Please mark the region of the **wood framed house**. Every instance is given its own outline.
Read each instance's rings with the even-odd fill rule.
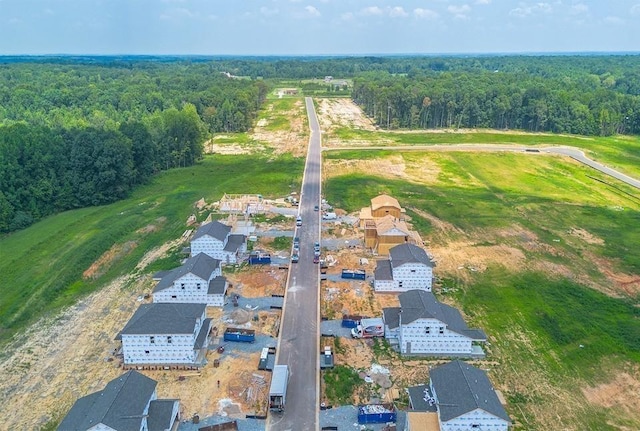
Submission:
[[[385,323],[385,336],[389,341],[391,345],[396,347],[402,355],[417,355],[484,358],[484,352],[478,344],[486,341],[486,336],[482,330],[468,328],[459,311],[453,307],[438,301],[432,292],[428,292],[424,290],[411,290],[399,295],[400,307],[383,308],[383,319]]]
[[[212,221],[201,226],[196,232],[191,242],[191,256],[195,256],[200,253],[204,253],[213,258],[220,260],[222,264],[233,264],[237,263],[239,255],[246,251],[246,236],[244,235],[231,233],[231,227],[224,224],[218,221]]]
[[[190,258],[181,266],[165,274],[153,290],[153,303],[203,303],[209,306],[223,307],[228,286],[226,278],[222,276],[220,261],[211,257],[204,253],[200,253]]]
[[[212,322],[205,314],[206,304],[160,303],[140,304],[140,306],[116,338],[122,342],[122,351],[125,365],[140,364],[156,364],[177,365],[181,364],[198,365],[203,365],[209,342]]]
[[[401,244],[390,249],[388,260],[378,260],[374,275],[374,290],[377,292],[403,292],[416,289],[431,291],[433,276],[433,270],[435,263],[429,256],[424,249],[412,244]]]
[[[179,424],[180,418],[180,401],[173,399],[157,399],[156,387],[158,383],[136,371],[131,370],[109,382],[103,390],[82,397],[77,400],[58,426],[58,431],[127,431],[131,430],[142,431],[176,431]]]
[[[441,431],[478,431],[482,430],[499,431],[507,431],[511,425],[511,421],[500,401],[488,377],[484,371],[465,362],[458,360],[430,369],[430,389],[436,406]]]

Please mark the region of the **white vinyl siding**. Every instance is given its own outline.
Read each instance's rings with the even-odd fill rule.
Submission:
[[[472,340],[465,336],[449,330],[444,323],[436,319],[428,319],[422,318],[405,325],[401,322],[399,334],[400,352],[404,354],[463,355],[472,354]]]
[[[124,364],[190,364],[195,362],[197,355],[195,347],[195,341],[205,319],[205,313],[196,322],[193,333],[189,334],[122,334],[122,345],[124,360]]]

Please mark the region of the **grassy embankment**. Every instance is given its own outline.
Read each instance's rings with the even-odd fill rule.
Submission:
[[[490,373],[510,400],[509,411],[523,429],[617,429],[623,425],[636,430],[640,425],[639,415],[621,406],[605,407],[588,403],[581,390],[611,380],[640,363],[640,311],[637,294],[618,291],[619,297],[606,296],[597,289],[606,291],[613,284],[604,271],[640,275],[640,191],[619,183],[614,188],[593,180],[589,176],[609,182],[614,181],[580,165],[553,157],[534,157],[512,153],[431,153],[356,150],[324,153],[328,163],[346,159],[368,162],[402,158],[404,179],[374,176],[370,172],[329,173],[324,188],[327,198],[337,207],[352,211],[368,204],[368,199],[382,192],[394,195],[407,210],[415,226],[432,247],[446,248],[448,243],[467,243],[472,254],[485,255],[498,245],[519,250],[526,257],[516,266],[497,261],[489,262],[485,271],[444,273],[436,268],[436,274],[442,278],[442,292],[456,301],[469,317],[471,325],[483,328],[490,335],[489,359],[498,363]],[[456,228],[445,232],[409,208],[427,212]],[[586,242],[568,233],[575,228],[583,229],[602,241]],[[631,145],[609,149],[610,159],[623,158],[626,151],[632,151]],[[450,134],[452,140],[462,136]]]
[[[185,221],[194,210],[193,203],[203,197],[209,202],[219,199],[223,193],[258,193],[268,196],[280,196],[289,193],[291,181],[302,171],[303,160],[285,156],[274,159],[261,156],[210,156],[194,167],[173,170],[162,173],[153,179],[151,183],[136,190],[130,198],[107,206],[86,208],[67,212],[48,218],[24,230],[0,239],[0,272],[3,281],[0,287],[0,343],[4,343],[12,336],[44,314],[74,303],[80,296],[99,288],[116,276],[132,272],[140,259],[146,252],[170,240],[178,238],[186,228]],[[83,273],[101,256],[110,249],[114,251],[114,256],[90,278],[83,277]]]
[[[403,132],[369,131],[356,129],[340,128],[326,138],[334,137],[343,141],[345,145],[349,145],[349,141],[368,142],[370,146],[384,145],[395,146],[450,144],[510,144],[535,148],[547,146],[571,146],[583,149],[586,155],[591,158],[640,179],[640,138],[632,136],[590,137],[567,135],[562,135],[491,131],[482,131],[461,133],[445,132],[423,132],[419,131]]]

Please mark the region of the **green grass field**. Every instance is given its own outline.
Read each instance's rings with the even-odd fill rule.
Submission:
[[[640,294],[611,297],[583,283],[587,280],[594,285],[607,287],[611,284],[597,267],[594,259],[608,262],[612,270],[630,274],[640,273],[640,192],[581,166],[555,157],[534,157],[513,153],[478,153],[460,152],[444,153],[352,150],[325,152],[324,157],[333,161],[342,159],[370,161],[402,158],[407,178],[395,179],[372,175],[369,170],[330,177],[324,184],[325,196],[334,206],[351,212],[367,205],[370,198],[380,193],[389,193],[399,200],[428,244],[446,247],[448,241],[474,242],[478,254],[486,247],[502,245],[520,250],[525,257],[521,267],[512,267],[496,262],[464,279],[435,270],[442,279],[443,294],[452,297],[463,309],[474,327],[483,327],[491,339],[488,359],[499,363],[492,374],[503,387],[509,388],[505,394],[510,402],[509,411],[523,429],[546,430],[557,419],[557,429],[618,429],[622,425],[638,430],[640,419],[637,415],[587,404],[580,389],[610,380],[618,372],[640,362]],[[461,230],[445,235],[415,211],[424,211]],[[515,226],[532,233],[543,246],[529,247],[528,238],[500,235]],[[604,244],[584,242],[567,233],[571,228],[580,228],[603,240]],[[558,273],[536,270],[545,264],[551,268],[566,268],[571,277]],[[555,411],[558,417],[552,417],[540,411]],[[556,410],[554,402],[564,407]],[[612,184],[603,184],[594,177]]]
[[[186,228],[185,220],[193,211],[193,203],[203,197],[209,202],[219,199],[223,193],[259,193],[265,196],[281,196],[289,193],[291,183],[298,183],[304,160],[286,157],[271,159],[259,156],[210,156],[194,167],[170,170],[159,175],[149,184],[138,189],[130,198],[110,205],[70,211],[48,218],[26,229],[0,239],[0,272],[3,276],[3,282],[0,286],[0,342],[4,342],[15,333],[45,313],[73,303],[81,296],[98,288],[116,276],[132,272],[140,258],[149,250],[181,235]],[[115,244],[124,244],[132,240],[135,247],[122,252],[97,280],[83,279],[82,274],[97,259]],[[159,230],[146,233],[138,230],[152,224]]]
[[[405,132],[368,131],[356,129],[342,128],[335,131],[333,135],[342,141],[368,141],[372,146],[381,145],[424,145],[447,144],[509,144],[534,147],[541,146],[571,146],[583,149],[588,157],[601,162],[635,177],[640,179],[640,138],[631,136],[595,137],[588,137],[568,135],[535,134],[531,133],[483,131],[463,133],[431,132],[421,132],[417,131]]]

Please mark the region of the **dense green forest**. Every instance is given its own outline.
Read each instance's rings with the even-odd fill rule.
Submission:
[[[244,131],[250,128],[275,79],[298,80],[304,90],[306,79],[328,76],[353,79],[352,97],[380,126],[388,128],[427,128],[476,127],[593,135],[640,134],[640,55],[595,56],[365,57],[128,57],[0,57],[0,233],[20,229],[47,215],[67,209],[107,203],[122,198],[156,172],[195,163],[202,156],[202,144],[208,133]]]
[[[209,65],[174,62],[161,63],[139,61],[123,64],[119,62],[95,65],[28,62],[9,63],[0,66],[0,233],[22,228],[47,215],[69,209],[108,203],[124,198],[136,186],[145,182],[156,172],[174,167],[193,165],[202,155],[202,145],[208,133],[224,131],[245,131],[252,123],[268,91],[265,82],[231,79],[213,70]]]
[[[393,76],[383,72],[369,74],[355,79],[352,97],[379,125],[388,128],[476,128],[517,129],[536,132],[568,133],[586,135],[636,134],[640,132],[640,96],[622,93],[604,84],[597,78],[592,82],[575,79],[549,78],[517,72],[479,71],[475,72],[447,72],[413,77]]]

